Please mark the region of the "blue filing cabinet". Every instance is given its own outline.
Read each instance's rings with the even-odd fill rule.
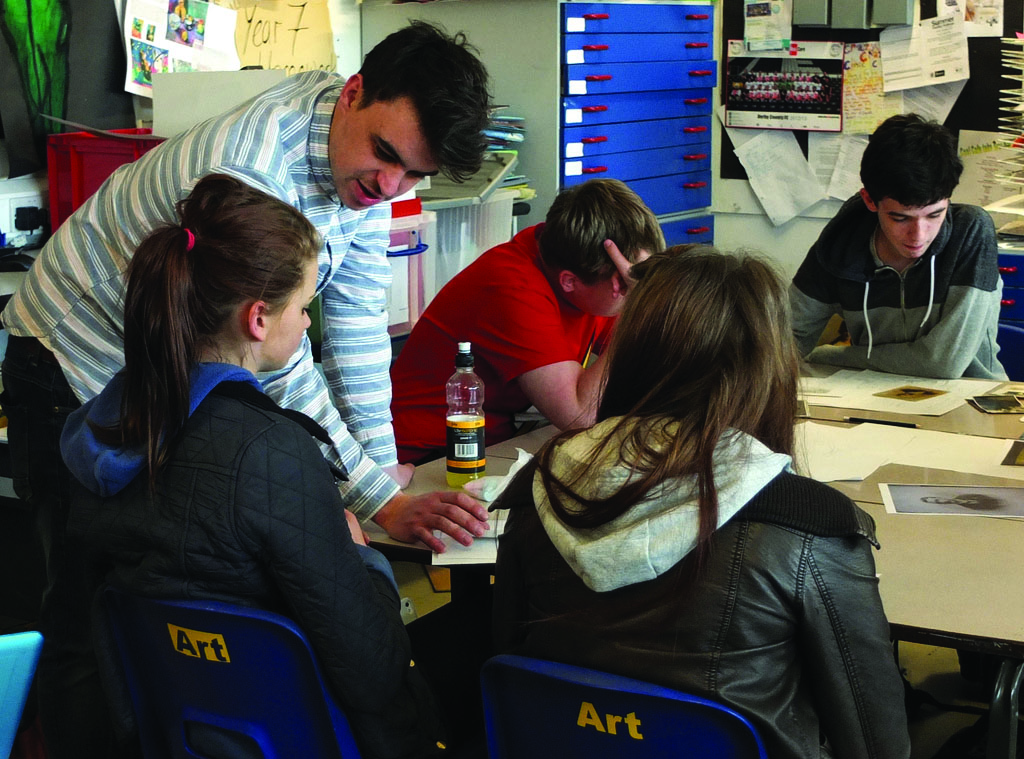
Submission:
[[[627,183],[657,215],[671,217],[663,225],[667,244],[713,241],[713,216],[703,212],[711,203],[711,141],[713,94],[718,69],[713,58],[713,6],[692,4],[631,4],[597,2],[562,4],[562,52],[561,187],[568,187],[598,176],[617,178]]]
[[[998,265],[1003,284],[1003,290],[1000,317],[1000,322],[1007,322],[1024,328],[1024,250],[1011,250],[1001,247],[998,257]]]

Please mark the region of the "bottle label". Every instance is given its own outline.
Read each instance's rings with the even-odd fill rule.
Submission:
[[[447,429],[447,468],[449,472],[464,474],[482,474],[485,469],[485,418],[465,416],[461,418],[450,418],[446,419]]]

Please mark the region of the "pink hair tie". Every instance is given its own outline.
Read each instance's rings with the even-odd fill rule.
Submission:
[[[195,237],[193,233],[189,228],[185,227],[184,230],[187,236],[187,240],[186,253],[192,250],[194,246],[195,242]]]

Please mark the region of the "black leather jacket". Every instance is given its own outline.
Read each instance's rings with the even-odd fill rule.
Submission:
[[[323,671],[347,714],[363,756],[385,758],[420,756],[435,752],[441,729],[432,694],[412,662],[410,643],[401,619],[398,592],[381,555],[353,544],[343,513],[344,504],[328,464],[308,431],[261,392],[240,383],[222,383],[198,406],[176,442],[169,462],[158,478],[155,497],[143,473],[114,496],[103,498],[78,488],[68,531],[85,544],[95,566],[111,585],[143,595],[184,599],[221,600],[275,611],[298,621],[316,651]],[[122,733],[134,729],[124,690],[107,678],[107,686],[115,691],[114,712]],[[101,667],[113,669],[109,636],[97,634]]]
[[[696,574],[692,555],[655,579],[599,594],[587,588],[552,545],[534,507],[531,489],[534,467],[530,465],[512,482],[498,505],[512,509],[499,546],[495,591],[494,630],[497,650],[591,667],[664,685],[730,705],[753,721],[772,759],[818,759],[821,755],[849,759],[892,759],[909,757],[910,748],[902,685],[894,660],[873,562],[874,525],[870,517],[841,494],[817,482],[783,472],[716,534],[705,568]]]

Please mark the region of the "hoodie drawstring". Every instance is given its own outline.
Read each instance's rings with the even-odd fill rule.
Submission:
[[[929,318],[934,302],[934,286],[935,276],[934,272],[936,255],[932,255],[930,259],[930,284],[929,301],[927,309],[923,319],[920,325],[919,329],[923,329]]]
[[[868,315],[868,307],[867,309],[870,280],[866,280],[865,284],[863,302],[863,310],[864,320],[868,336],[868,340],[867,359],[870,359],[873,345],[873,337],[870,323]]]

